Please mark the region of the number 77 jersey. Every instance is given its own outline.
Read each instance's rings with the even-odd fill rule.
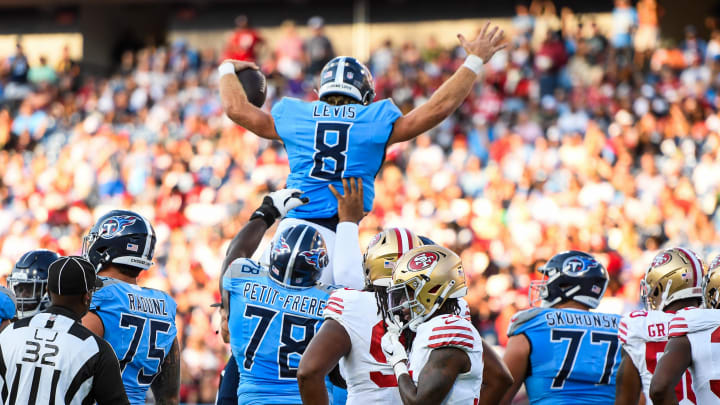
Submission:
[[[301,189],[311,202],[291,211],[287,217],[302,218],[329,218],[337,215],[337,202],[327,187],[331,182],[338,189],[342,189],[341,178],[358,177],[363,179],[364,211],[371,211],[374,197],[374,179],[384,160],[386,147],[395,122],[402,114],[389,98],[366,105],[354,104],[334,106],[321,101],[309,102],[285,97],[273,106],[272,113],[276,130],[282,140],[287,152],[291,172],[287,180],[287,187]]]
[[[507,336],[525,335],[531,348],[528,364],[528,374],[525,383],[530,403],[534,405],[613,404],[615,397],[615,378],[620,362],[618,335],[619,316],[617,315],[569,309],[533,308],[516,314],[511,321]]]

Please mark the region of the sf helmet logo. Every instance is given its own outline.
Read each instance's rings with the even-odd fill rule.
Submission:
[[[416,255],[410,260],[408,264],[408,268],[412,271],[420,271],[425,269],[437,262],[439,258],[437,254],[433,252],[424,252]]]
[[[311,265],[318,268],[325,268],[329,261],[326,250],[323,248],[316,248],[309,251],[305,251],[298,253],[303,256],[306,262]]]
[[[110,239],[118,234],[128,226],[135,224],[138,219],[137,217],[128,215],[121,216],[114,216],[107,219],[100,224],[99,229],[99,236],[105,239]]]
[[[658,254],[653,260],[651,267],[657,267],[665,264],[669,262],[673,258],[670,254],[666,252],[661,252],[663,253]]]

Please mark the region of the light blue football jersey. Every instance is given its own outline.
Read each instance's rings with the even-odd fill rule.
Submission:
[[[320,328],[323,319],[322,312],[333,288],[322,286],[306,288],[287,288],[274,281],[260,264],[249,259],[238,259],[231,264],[223,279],[223,287],[229,294],[230,310],[228,322],[231,348],[238,365],[240,380],[238,388],[238,403],[251,405],[274,404],[302,404],[296,377],[300,359],[310,341]]]
[[[621,356],[618,335],[619,315],[592,312],[568,309],[533,308],[514,315],[507,336],[524,334],[530,343],[529,371],[525,383],[530,403],[534,405],[613,404],[615,397],[615,379]]]
[[[287,152],[291,172],[287,180],[287,187],[301,189],[311,202],[291,211],[287,216],[297,218],[329,218],[337,215],[337,201],[327,187],[331,182],[340,192],[342,188],[341,178],[358,177],[363,179],[364,209],[371,212],[374,196],[374,179],[384,160],[386,146],[395,122],[402,114],[390,99],[377,101],[366,106],[359,104],[350,104],[342,106],[333,106],[321,101],[309,102],[291,98],[283,98],[273,106],[272,111],[276,130],[283,142]]]
[[[105,285],[93,294],[90,310],[100,317],[104,326],[104,338],[113,348],[120,363],[123,383],[131,404],[145,404],[147,390],[158,373],[166,355],[170,350],[177,333],[175,322],[176,303],[167,293],[153,289],[141,287],[111,278],[100,277]]]

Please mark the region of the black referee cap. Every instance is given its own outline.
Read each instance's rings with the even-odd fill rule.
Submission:
[[[102,281],[96,277],[95,270],[92,264],[84,258],[80,256],[66,256],[60,258],[52,263],[49,267],[48,284],[48,290],[59,295],[81,295],[100,287],[103,285]]]

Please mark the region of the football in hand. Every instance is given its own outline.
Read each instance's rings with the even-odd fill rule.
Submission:
[[[265,76],[258,70],[248,68],[240,71],[236,72],[237,76],[243,87],[249,102],[258,107],[260,107],[264,104],[266,97],[266,92],[267,88]]]

